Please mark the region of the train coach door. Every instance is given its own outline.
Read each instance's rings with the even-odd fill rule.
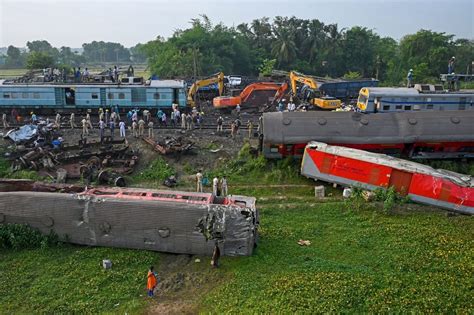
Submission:
[[[397,192],[403,196],[406,196],[410,187],[411,182],[413,173],[411,173],[395,169],[392,169],[391,175],[390,177],[389,186],[393,186]]]
[[[107,106],[106,101],[106,89],[104,88],[100,88],[100,103],[101,107],[103,107]]]

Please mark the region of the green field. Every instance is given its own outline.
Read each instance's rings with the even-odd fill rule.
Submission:
[[[202,264],[192,264],[177,270],[187,277],[191,272],[205,282],[211,274],[212,285],[195,287],[190,290],[167,292],[152,300],[145,297],[145,277],[148,266],[153,263],[157,268],[166,267],[160,254],[146,251],[99,248],[66,245],[42,249],[8,250],[0,249],[0,313],[125,313],[160,312],[158,307],[164,303],[173,304],[192,303],[191,309],[209,313],[350,313],[470,313],[474,308],[472,293],[474,266],[474,219],[468,216],[447,216],[445,212],[412,204],[398,204],[392,209],[383,209],[382,204],[340,199],[341,191],[328,187],[329,198],[321,201],[314,198],[314,182],[297,175],[297,167],[288,160],[268,164],[261,158],[252,158],[244,149],[236,160],[224,162],[213,173],[230,173],[230,192],[257,196],[260,213],[260,241],[252,257],[222,258],[220,269],[212,270],[209,266],[209,257],[200,257]],[[154,172],[163,172],[163,163],[157,162],[135,179],[137,184],[155,186]],[[105,258],[113,260],[113,269],[105,271],[100,265]],[[296,243],[301,239],[311,241],[311,246],[301,246]],[[191,187],[191,182],[180,188]]]

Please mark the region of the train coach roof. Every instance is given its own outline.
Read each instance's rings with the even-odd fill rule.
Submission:
[[[474,187],[474,178],[471,176],[457,173],[441,169],[435,169],[429,166],[418,163],[397,158],[383,154],[374,153],[356,149],[330,145],[320,142],[310,142],[307,146],[307,148],[312,149],[330,154],[354,159],[371,163],[378,164],[413,173],[418,173],[447,179],[458,185],[465,187]]]
[[[417,96],[420,94],[419,91],[413,88],[399,88],[379,87],[366,87],[365,89],[369,90],[369,95],[374,95],[374,96],[378,95],[391,96],[397,96],[401,95],[406,96]]]
[[[150,84],[149,86],[153,87],[157,87],[176,88],[184,88],[185,86],[185,82],[182,80],[151,80]]]
[[[392,143],[430,141],[474,141],[474,111],[419,111],[365,114],[350,112],[338,112],[310,111],[308,112],[281,112],[264,113],[263,118],[263,133],[265,142],[276,144],[289,144],[306,143],[313,141],[347,144],[356,143],[368,144],[384,143],[388,144]]]

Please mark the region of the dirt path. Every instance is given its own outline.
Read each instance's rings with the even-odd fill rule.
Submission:
[[[149,314],[195,314],[199,312],[199,307],[202,296],[213,288],[219,284],[219,276],[220,270],[212,269],[210,265],[210,257],[184,255],[162,254],[160,261],[160,267],[158,271],[158,282],[156,295],[146,313]],[[196,262],[197,258],[201,262]]]

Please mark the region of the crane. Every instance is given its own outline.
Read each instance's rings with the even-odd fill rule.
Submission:
[[[212,84],[217,84],[218,86],[219,95],[222,95],[224,88],[224,74],[223,72],[219,72],[207,78],[195,81],[189,89],[187,99],[188,103],[191,107],[195,107],[195,99],[196,93],[200,87],[208,86]]]

